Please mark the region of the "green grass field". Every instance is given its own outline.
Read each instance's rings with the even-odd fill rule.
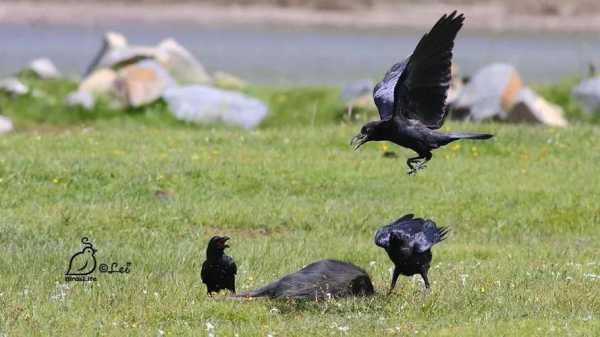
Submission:
[[[598,187],[600,156],[600,126],[577,122],[565,129],[499,124],[448,123],[446,129],[492,132],[497,136],[488,142],[458,142],[435,152],[430,166],[415,177],[407,177],[404,161],[411,152],[390,147],[400,155],[397,159],[382,158],[383,145],[370,144],[353,153],[347,143],[360,126],[336,120],[338,106],[326,99],[335,93],[312,89],[323,98],[298,107],[292,90],[272,94],[262,89],[249,90],[269,101],[274,113],[260,130],[248,132],[224,127],[195,127],[175,122],[165,115],[161,105],[119,116],[110,111],[78,112],[30,98],[0,100],[1,113],[11,116],[22,131],[0,138],[0,336],[477,336],[600,336],[600,191]],[[250,290],[321,258],[335,258],[353,262],[369,271],[378,293],[375,297],[326,301],[322,303],[273,301],[231,301],[224,294],[208,299],[198,276],[206,243],[214,233],[232,236],[230,254],[238,261],[238,290]],[[375,229],[410,211],[453,229],[448,239],[434,248],[430,292],[425,292],[419,278],[400,278],[395,294],[386,298],[392,265],[384,251],[372,244]],[[96,245],[98,263],[132,262],[130,274],[95,273],[96,283],[64,282],[70,256],[81,249],[81,236],[87,236]]]

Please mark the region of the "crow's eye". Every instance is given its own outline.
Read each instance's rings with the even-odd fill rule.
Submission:
[[[368,133],[368,129],[364,127],[363,127],[361,131],[362,134],[367,134]]]

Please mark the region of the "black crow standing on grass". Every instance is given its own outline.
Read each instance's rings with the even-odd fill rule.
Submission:
[[[390,294],[394,288],[399,275],[411,276],[416,274],[420,274],[424,281],[426,289],[430,287],[428,276],[428,272],[432,258],[431,247],[437,243],[445,239],[448,229],[444,227],[439,227],[432,221],[427,219],[415,218],[413,214],[407,214],[392,223],[381,228],[375,233],[375,244],[380,247],[385,249],[389,257],[395,265],[392,278],[391,286],[388,294]]]
[[[202,282],[206,284],[208,296],[212,296],[212,292],[218,292],[223,289],[227,289],[235,294],[235,276],[237,272],[237,266],[231,257],[224,254],[224,250],[229,247],[226,243],[230,238],[226,236],[223,237],[215,236],[210,239],[206,252],[206,261],[203,262],[201,272],[201,276]]]
[[[441,128],[449,110],[445,103],[451,77],[451,63],[454,40],[464,21],[463,14],[457,15],[455,11],[448,15],[444,15],[420,41],[411,56],[405,60],[394,65],[385,75],[384,79],[375,86],[373,95],[381,120],[369,122],[363,126],[359,134],[354,137],[351,142],[355,150],[368,141],[389,141],[401,146],[414,150],[419,156],[407,160],[410,175],[414,175],[417,171],[426,167],[425,163],[432,158],[432,150],[460,139],[487,139],[493,136],[489,134],[467,133],[442,133],[435,130]]]

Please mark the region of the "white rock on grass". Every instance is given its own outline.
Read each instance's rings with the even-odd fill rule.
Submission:
[[[201,63],[185,48],[179,44],[176,40],[169,38],[160,42],[157,48],[160,52],[166,54],[167,58],[159,60],[159,61],[171,74],[178,82],[186,84],[209,84],[212,80]]]
[[[560,127],[564,127],[568,125],[567,121],[563,116],[563,109],[559,106],[548,102],[528,88],[523,88],[517,95],[514,105],[508,114],[507,121],[514,122],[520,122],[539,123],[551,126]]]
[[[108,68],[112,68],[116,70],[120,68],[143,60],[150,59],[157,61],[167,70],[175,80],[181,83],[192,84],[206,84],[212,81],[211,77],[207,73],[203,65],[186,49],[171,38],[162,41],[156,46],[142,46],[128,45],[126,38],[120,33],[110,32],[105,35],[102,46],[100,50],[88,68],[86,74],[92,73],[95,69]]]
[[[208,86],[194,85],[195,86],[178,87],[167,90],[163,96],[167,103],[172,114],[178,119],[185,121],[197,123],[217,123],[221,122],[231,126],[236,126],[248,129],[255,128],[267,116],[267,107],[261,102],[256,99],[234,92],[217,89]]]
[[[14,130],[14,127],[11,120],[9,118],[2,116],[0,116],[0,134],[4,134],[10,132]]]
[[[462,80],[459,67],[456,63],[452,63],[451,68],[451,79],[449,87],[447,94],[446,103],[452,105],[459,97],[464,86],[463,80]]]
[[[176,84],[174,80],[166,70],[158,62],[151,60],[146,60],[127,66],[118,71],[117,78],[115,83],[118,95],[126,105],[133,107],[139,107],[153,102],[160,98],[167,89],[175,86]]]
[[[35,73],[39,78],[44,79],[55,79],[61,77],[61,74],[57,68],[50,59],[46,58],[39,58],[32,61],[29,65],[29,69]]]
[[[66,97],[66,101],[68,105],[73,106],[79,106],[87,110],[92,110],[95,105],[95,99],[93,95],[88,92],[82,91],[76,91],[71,93]]]
[[[523,87],[521,78],[517,71],[512,65],[498,63],[487,66],[479,70],[463,88],[458,96],[453,103],[453,109],[462,110],[467,113],[467,118],[475,121],[479,121],[492,118],[497,118],[504,119],[515,101],[517,94]]]
[[[29,88],[16,78],[12,77],[8,77],[10,78],[5,78],[0,80],[0,91],[13,95],[18,96],[27,94],[29,92]]]
[[[600,77],[594,77],[583,81],[572,90],[572,96],[579,102],[584,106],[586,112],[591,113],[600,113]]]
[[[115,92],[115,82],[117,78],[117,73],[111,69],[105,68],[103,69],[99,69],[94,71],[85,78],[82,81],[79,86],[78,91],[86,92],[95,96],[102,95],[107,95],[111,94]]]

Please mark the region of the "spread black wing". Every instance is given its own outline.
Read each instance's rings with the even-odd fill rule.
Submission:
[[[418,120],[428,127],[434,129],[441,127],[447,114],[445,102],[451,78],[451,63],[454,40],[464,21],[464,16],[453,11],[450,15],[444,15],[419,42],[413,53],[408,59],[394,65],[386,74],[383,80],[377,84],[374,90],[374,99],[379,111],[381,119],[389,119],[395,116]]]
[[[373,94],[375,105],[376,103],[381,120],[391,119],[394,114],[394,91],[397,82],[404,70],[409,59],[407,59],[392,66],[385,75],[382,81],[376,84]]]
[[[438,227],[433,221],[420,218],[414,218],[413,214],[408,214],[390,224],[383,227],[378,230],[375,236],[375,244],[380,247],[385,248],[390,248],[390,237],[394,234],[403,237],[409,237],[409,245],[413,246],[418,252],[423,252],[428,250],[435,244],[445,239],[449,229],[442,227]]]

